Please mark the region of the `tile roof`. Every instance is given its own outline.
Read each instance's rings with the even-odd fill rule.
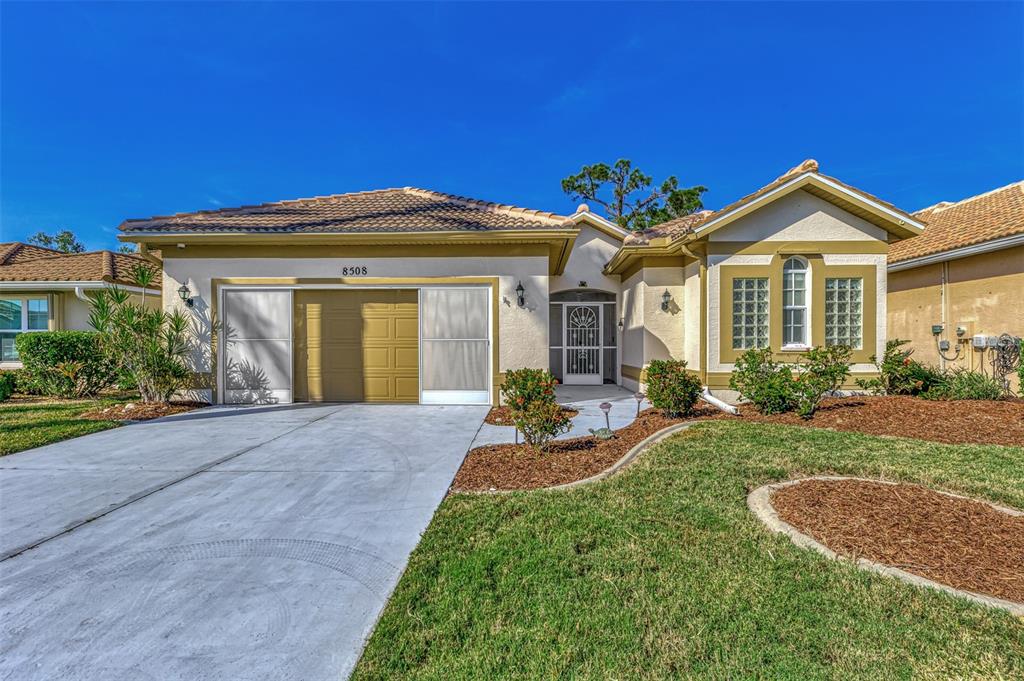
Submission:
[[[421,189],[406,187],[268,203],[252,206],[193,212],[123,222],[119,228],[126,233],[222,232],[293,233],[369,233],[515,230],[572,228],[569,218],[552,213],[487,202]]]
[[[57,250],[20,242],[9,242],[7,243],[0,243],[0,265],[6,265],[25,261],[41,257],[48,257],[62,254],[62,252]]]
[[[49,253],[29,257],[31,245],[15,243],[0,243],[0,281],[43,281],[64,282],[93,281],[135,286],[133,270],[139,264],[149,266],[156,274],[152,288],[157,289],[161,288],[161,277],[159,269],[140,256],[112,252],[108,250],[67,254],[47,249],[39,249]]]
[[[909,219],[913,219],[910,215],[891,204],[868,193],[853,187],[835,178],[819,173],[819,163],[813,159],[808,159],[790,169],[772,182],[756,191],[741,198],[716,211],[705,210],[662,223],[650,229],[626,239],[626,244],[641,245],[648,243],[653,239],[666,236],[674,238],[694,231],[700,226],[732,211],[774,190],[795,178],[806,173],[814,173],[887,208]]]
[[[943,252],[1024,233],[1024,180],[981,194],[957,202],[942,202],[914,213],[915,218],[927,223],[922,235],[894,243],[890,247],[888,262],[894,263]]]

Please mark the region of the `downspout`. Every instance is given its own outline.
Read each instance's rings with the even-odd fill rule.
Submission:
[[[74,289],[75,296],[86,303],[90,303],[91,301],[85,293],[83,286],[75,286]]]
[[[946,309],[946,303],[947,299],[946,290],[948,278],[948,262],[944,261],[941,266],[940,273],[940,322],[944,331],[948,334],[946,327],[947,318]],[[947,368],[946,363],[947,361],[940,351],[940,368],[944,373]]]

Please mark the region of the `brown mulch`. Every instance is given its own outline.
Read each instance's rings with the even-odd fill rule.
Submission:
[[[952,497],[915,485],[848,480],[810,480],[776,490],[770,500],[780,518],[839,554],[854,558],[867,558],[957,588],[1024,604],[1024,516],[1011,516],[979,501]]]
[[[680,421],[665,417],[659,410],[649,409],[641,413],[639,418],[627,427],[617,430],[613,438],[604,441],[588,436],[550,443],[545,452],[538,452],[525,445],[504,444],[479,447],[469,452],[453,482],[453,489],[483,491],[495,489],[506,490],[526,490],[552,486],[587,478],[610,467],[635,445],[653,433]]]
[[[760,415],[749,405],[741,407],[741,417],[746,420],[815,427],[868,434],[913,438],[949,444],[993,444],[1011,446],[1024,446],[1024,400],[986,401],[942,401],[903,396],[874,397],[857,396],[825,399],[812,419],[805,420],[795,413],[767,416]],[[715,417],[725,416],[716,410]]]
[[[81,414],[81,418],[93,420],[122,420],[143,421],[186,412],[209,406],[209,403],[192,401],[175,401],[168,403],[154,403],[132,402],[89,411]]]
[[[504,426],[511,426],[513,423],[511,417],[510,409],[506,406],[499,406],[491,409],[485,417],[484,422],[491,425]],[[562,411],[566,413],[571,418],[579,414],[578,410],[566,407],[562,407]]]
[[[813,418],[807,421],[794,413],[766,416],[760,414],[749,405],[741,406],[739,417],[730,416],[703,402],[699,402],[689,419],[670,419],[656,409],[646,409],[632,425],[618,431],[613,439],[604,441],[588,436],[551,443],[545,453],[537,453],[524,444],[489,445],[473,449],[467,455],[453,483],[453,490],[473,491],[534,489],[562,484],[590,477],[615,463],[637,442],[663,428],[683,420],[734,419],[751,422],[780,424],[919,439],[949,444],[973,443],[1024,446],[1024,400],[990,401],[934,401],[902,396],[882,397],[858,397],[827,398]],[[492,414],[504,408],[491,409]]]

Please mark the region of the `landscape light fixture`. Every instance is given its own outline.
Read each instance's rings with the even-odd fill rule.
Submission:
[[[662,311],[668,311],[671,300],[671,295],[667,288],[662,295],[662,302],[661,307]]]
[[[598,406],[604,414],[606,419],[606,426],[608,430],[612,430],[610,428],[609,413],[612,407],[612,404],[608,402],[603,402]]]
[[[194,299],[190,295],[190,290],[188,286],[184,284],[177,290],[179,296],[186,306],[190,307],[190,308],[194,306]]]
[[[517,302],[519,307],[522,308],[525,306],[525,290],[521,281],[520,281],[517,286],[515,290],[517,295]]]
[[[646,395],[642,392],[638,392],[633,395],[637,402],[637,417],[639,417],[641,404],[646,397]]]

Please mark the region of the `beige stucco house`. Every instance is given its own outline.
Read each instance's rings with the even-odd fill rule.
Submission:
[[[0,369],[20,368],[14,339],[21,333],[51,330],[91,330],[89,296],[97,290],[116,285],[153,305],[159,300],[162,286],[159,271],[147,260],[135,255],[102,251],[67,253],[20,242],[0,243]],[[143,289],[134,284],[133,268],[141,265],[157,271],[151,288]]]
[[[855,377],[874,371],[868,359],[886,343],[886,257],[891,243],[921,233],[918,219],[875,197],[820,173],[816,162],[808,160],[766,186],[724,208],[683,217],[641,234],[629,234],[583,206],[568,217],[407,187],[125,221],[120,235],[162,266],[164,307],[180,307],[194,317],[199,333],[193,361],[198,396],[220,402],[333,400],[496,404],[504,371],[522,367],[548,368],[566,384],[616,383],[635,390],[642,382],[644,367],[655,358],[682,358],[712,389],[725,390],[736,357],[747,347],[769,346],[786,360],[808,346],[840,342],[854,347]]]
[[[892,245],[888,262],[889,279],[888,320],[890,337],[910,340],[917,359],[942,368],[963,367],[991,374],[992,349],[981,347],[976,337],[997,337],[1006,334],[1019,338],[1024,336],[1024,181],[956,202],[943,202],[916,212],[914,217],[927,224],[922,235]],[[1017,377],[1010,375],[1011,385],[1017,389]]]

